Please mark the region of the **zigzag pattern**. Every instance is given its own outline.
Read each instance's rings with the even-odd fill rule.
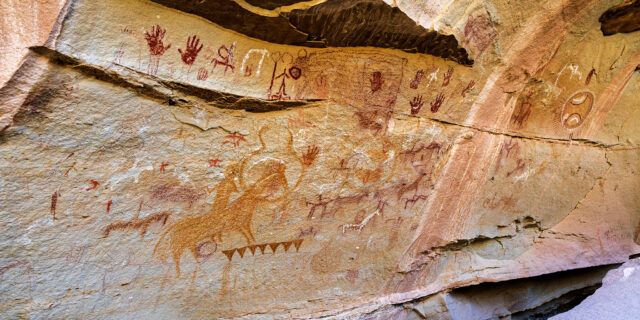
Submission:
[[[243,258],[247,248],[248,248],[252,255],[255,255],[256,249],[259,249],[262,254],[264,254],[267,247],[271,248],[272,253],[275,254],[278,247],[282,245],[285,252],[287,252],[293,243],[297,253],[304,239],[296,239],[296,240],[281,242],[268,243],[264,244],[251,245],[239,248],[236,248],[228,250],[222,250],[222,253],[224,253],[230,262],[237,251],[240,258]]]

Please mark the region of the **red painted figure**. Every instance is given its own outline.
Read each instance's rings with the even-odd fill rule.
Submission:
[[[210,169],[211,167],[215,167],[220,168],[222,167],[218,164],[223,161],[219,159],[209,159],[208,161]]]
[[[384,82],[381,71],[377,71],[373,73],[370,80],[371,86],[371,92],[375,92],[381,89]]]
[[[212,72],[216,67],[217,65],[221,65],[225,66],[224,73],[226,74],[228,67],[233,73],[235,68],[233,58],[233,51],[235,47],[235,42],[229,49],[224,45],[220,46],[218,50],[218,55],[220,58],[220,60],[213,58],[211,61],[213,64]]]
[[[200,68],[198,72],[197,79],[203,81],[207,79],[208,77],[208,70],[203,67],[201,68]]]
[[[511,121],[515,127],[519,129],[523,127],[526,122],[532,111],[532,104],[530,101],[532,94],[533,96],[533,91],[529,91],[522,102],[514,111],[511,118]]]
[[[84,190],[86,191],[93,190],[97,188],[100,184],[100,183],[95,180],[92,179],[87,182],[89,182],[93,185],[92,186],[87,188],[87,189]]]
[[[61,196],[58,189],[56,190],[55,190],[51,198],[51,204],[50,211],[54,220],[56,220],[56,216],[57,201],[59,196]]]
[[[238,147],[241,141],[242,142],[246,142],[246,140],[243,136],[236,134],[238,133],[233,133],[232,135],[228,135],[224,138],[230,139],[231,140],[226,140],[221,144],[224,145],[228,143],[234,145],[234,147]]]
[[[593,76],[596,72],[596,71],[593,67],[592,70],[591,70],[586,78],[585,83],[585,85],[589,85],[589,83],[590,83]]]
[[[165,172],[165,168],[170,164],[167,162],[162,161],[160,167],[160,172]]]

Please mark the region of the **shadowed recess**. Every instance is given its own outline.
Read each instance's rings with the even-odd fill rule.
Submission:
[[[233,30],[251,37],[274,43],[312,47],[373,47],[398,49],[413,53],[429,54],[454,61],[467,66],[474,64],[465,49],[460,47],[454,36],[441,34],[435,31],[430,31],[419,25],[396,7],[392,7],[380,0],[329,0],[306,9],[296,9],[289,12],[283,12],[276,16],[265,16],[246,10],[233,0],[220,0],[213,2],[166,0],[152,0],[157,3],[205,18],[225,28]],[[250,0],[249,4],[267,10],[294,4],[301,1],[283,0],[272,0],[264,1]]]
[[[629,33],[640,29],[640,0],[631,0],[613,7],[604,12],[599,19],[602,31],[604,35],[613,35],[619,33]]]
[[[256,14],[246,10],[232,0],[203,1],[195,0],[151,0],[157,3],[188,13],[200,16],[217,24],[225,28],[230,29],[248,36],[274,43],[285,44],[300,44],[305,42],[307,38],[306,34],[295,29],[288,21],[285,17],[269,17]]]

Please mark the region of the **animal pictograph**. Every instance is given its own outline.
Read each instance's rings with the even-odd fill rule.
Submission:
[[[293,150],[293,134],[289,132],[288,150],[301,165],[301,169],[298,179],[294,185],[290,187],[285,175],[287,164],[273,159],[269,159],[263,162],[265,166],[258,179],[252,185],[247,185],[244,178],[246,166],[249,160],[266,150],[266,144],[263,138],[266,127],[260,130],[259,135],[261,147],[249,155],[240,163],[228,167],[224,179],[213,189],[206,188],[209,193],[216,192],[214,202],[209,212],[200,216],[188,217],[179,220],[167,229],[156,244],[153,252],[161,259],[165,259],[170,253],[175,264],[177,274],[180,275],[180,262],[183,252],[189,249],[198,263],[198,245],[205,241],[215,241],[222,242],[224,233],[238,233],[244,237],[249,245],[256,241],[251,226],[254,214],[257,208],[267,204],[286,200],[293,191],[297,189],[306,171],[314,162],[319,152],[318,148],[314,146],[309,146],[306,153],[300,156]],[[231,194],[241,193],[238,197],[230,201]],[[281,195],[273,197],[274,193]]]
[[[150,225],[156,222],[159,222],[163,225],[165,225],[170,215],[168,212],[162,212],[157,214],[151,215],[144,218],[135,218],[129,221],[117,221],[110,224],[104,229],[103,235],[105,238],[109,236],[112,231],[119,230],[140,230],[140,236],[144,236],[146,232]]]

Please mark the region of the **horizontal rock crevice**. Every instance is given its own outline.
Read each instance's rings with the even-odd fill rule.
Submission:
[[[144,96],[162,101],[168,105],[190,107],[196,102],[189,100],[195,97],[202,103],[219,109],[236,110],[243,110],[248,112],[259,113],[278,111],[294,108],[307,107],[324,100],[320,99],[298,100],[267,100],[251,97],[243,96],[197,87],[190,84],[164,80],[123,66],[113,65],[108,69],[99,67],[42,46],[30,47],[32,52],[47,57],[54,63],[70,67],[81,72],[86,75],[132,90]]]

